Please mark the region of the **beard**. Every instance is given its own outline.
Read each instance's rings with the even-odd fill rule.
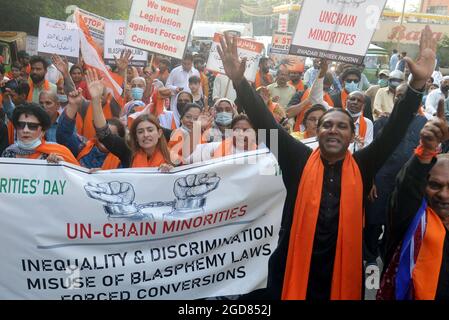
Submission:
[[[30,77],[32,79],[33,83],[38,83],[44,80],[45,78],[45,76],[41,76],[36,74],[31,74]]]

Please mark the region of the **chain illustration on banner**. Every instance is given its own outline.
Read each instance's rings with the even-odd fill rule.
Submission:
[[[154,215],[150,212],[144,212],[145,209],[154,208],[169,207],[171,211],[163,216],[170,218],[170,217],[183,218],[192,215],[196,215],[204,213],[204,206],[206,205],[207,195],[218,188],[221,178],[215,173],[192,174],[176,180],[173,189],[176,199],[171,201],[158,201],[141,204],[135,203],[135,192],[134,187],[131,183],[114,181],[113,182],[96,184],[89,183],[83,187],[89,197],[104,203],[104,209],[109,218],[116,218],[136,220],[154,220]]]

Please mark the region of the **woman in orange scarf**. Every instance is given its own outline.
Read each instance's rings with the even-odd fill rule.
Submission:
[[[390,207],[386,237],[387,241],[387,253],[383,260],[386,266],[383,273],[380,290],[377,295],[378,300],[449,300],[449,160],[448,154],[442,154],[437,156],[439,143],[449,140],[449,129],[444,113],[444,103],[438,109],[438,118],[429,121],[421,132],[421,145],[415,150],[415,155],[404,167],[398,176]]]
[[[404,137],[422,98],[422,89],[433,72],[436,44],[430,28],[426,27],[422,35],[420,59],[416,62],[406,58],[413,76],[405,98],[399,101],[392,114],[389,122],[379,137],[367,147],[351,155],[347,148],[355,137],[355,126],[352,118],[347,111],[337,108],[332,108],[321,117],[318,124],[319,149],[313,151],[281,129],[263,102],[244,77],[245,61],[240,61],[237,52],[237,42],[226,35],[218,49],[226,74],[233,82],[239,102],[256,128],[270,130],[277,129],[278,139],[268,139],[268,147],[274,151],[278,159],[287,193],[277,248],[271,257],[268,268],[268,288],[261,292],[254,292],[250,298],[268,298],[326,300],[360,300],[362,296],[362,250],[363,200],[371,188],[373,179],[377,171],[386,161]]]
[[[13,158],[36,159],[45,159],[49,162],[54,163],[61,161],[65,161],[76,165],[80,165],[71,152],[64,146],[54,143],[49,143],[45,141],[45,131],[50,127],[51,123],[49,116],[41,106],[33,103],[25,103],[15,109],[13,114],[12,121],[16,132],[17,138],[16,143],[8,147],[3,153],[2,157]]]
[[[179,164],[186,163],[186,159],[190,156],[197,146],[206,143],[203,133],[212,126],[213,118],[209,113],[202,113],[201,107],[195,103],[188,103],[181,112],[181,127],[173,131],[168,145],[171,151],[171,154],[176,158],[172,158],[172,162]]]
[[[130,129],[128,145],[123,138],[113,135],[110,130],[102,110],[101,101],[104,85],[98,76],[95,70],[88,70],[86,79],[90,93],[92,97],[93,117],[98,139],[109,151],[120,159],[123,168],[136,168],[155,167],[164,172],[169,171],[172,167],[166,141],[159,123],[155,117],[147,114],[142,115],[135,119]]]
[[[317,104],[319,105],[315,105],[306,111],[303,120],[303,126],[305,127],[305,131],[302,132],[296,131],[291,134],[293,137],[299,140],[302,140],[311,138],[316,137],[317,133],[317,129],[318,121],[321,117],[327,110],[324,106]]]

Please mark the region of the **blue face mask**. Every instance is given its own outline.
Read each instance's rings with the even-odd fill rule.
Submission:
[[[68,102],[68,98],[67,95],[62,95],[58,94],[57,96],[59,103],[62,103],[63,104]]]
[[[215,122],[219,125],[223,126],[227,126],[231,124],[232,123],[233,115],[232,113],[225,112],[220,112],[222,113],[218,113],[216,116]]]
[[[348,93],[351,93],[358,90],[358,83],[357,83],[354,81],[350,82],[345,82],[345,88]]]
[[[136,87],[137,88],[132,88],[131,91],[132,98],[135,100],[142,100],[144,92],[144,89]]]
[[[30,142],[26,143],[19,140],[16,141],[17,144],[19,148],[24,150],[31,151],[35,149],[41,145],[42,143],[41,138],[38,138]]]
[[[378,85],[382,88],[384,88],[388,86],[389,84],[389,83],[388,79],[379,79],[378,81]]]

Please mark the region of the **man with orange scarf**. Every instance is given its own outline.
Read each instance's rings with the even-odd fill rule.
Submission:
[[[30,88],[29,94],[26,101],[30,102],[39,103],[39,96],[42,91],[51,91],[55,94],[57,94],[57,86],[45,79],[46,72],[49,66],[47,61],[43,57],[37,56],[33,56],[30,61],[31,69],[30,78],[29,82]]]
[[[346,109],[353,119],[355,126],[355,139],[354,143],[350,147],[350,151],[353,152],[364,148],[368,146],[373,140],[373,125],[372,121],[367,118],[363,116],[363,110],[365,105],[365,101],[366,95],[359,91],[356,91],[349,94],[346,105]]]
[[[381,282],[381,287],[377,295],[378,300],[449,300],[449,154],[441,154],[437,156],[440,143],[449,140],[448,126],[444,113],[444,102],[441,101],[438,108],[437,117],[428,122],[421,131],[421,142],[412,158],[403,168],[397,178],[397,182],[390,206],[386,237],[387,241],[387,253],[384,261],[386,266]]]
[[[281,226],[279,245],[270,258],[267,289],[254,293],[246,298],[270,298],[290,300],[296,299],[327,300],[360,300],[362,296],[362,253],[363,199],[370,190],[375,173],[383,164],[401,141],[419,106],[427,79],[432,75],[435,58],[436,41],[432,37],[431,29],[427,26],[422,35],[420,58],[417,62],[406,58],[413,77],[410,82],[405,98],[399,102],[381,136],[370,145],[352,155],[347,149],[355,137],[355,126],[352,118],[346,111],[339,108],[332,108],[320,118],[317,129],[318,133],[319,147],[314,151],[292,137],[280,128],[263,102],[244,77],[246,59],[240,61],[237,52],[236,42],[228,36],[222,40],[218,50],[227,75],[232,80],[237,92],[239,100],[251,121],[259,129],[278,129],[278,141],[266,141],[270,149],[277,142],[278,158],[287,192]]]

